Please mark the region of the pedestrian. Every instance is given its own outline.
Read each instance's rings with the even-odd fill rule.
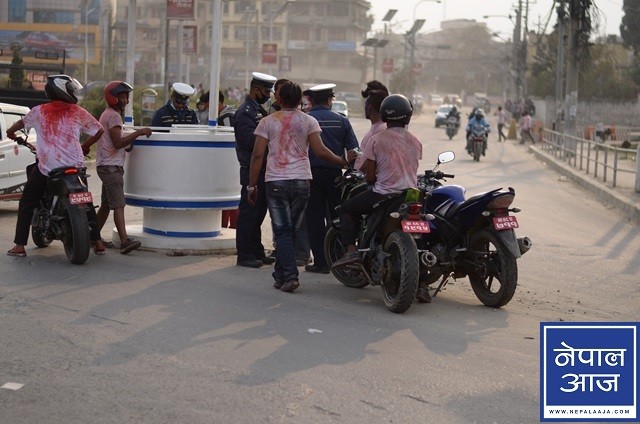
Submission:
[[[198,99],[196,106],[196,113],[199,125],[208,125],[209,121],[209,92],[207,91],[206,93],[202,93]]]
[[[290,81],[287,79],[279,79],[275,82],[274,87],[274,97],[275,101],[271,104],[269,108],[268,113],[271,114],[280,110],[281,109],[281,105],[280,104],[277,96],[279,89],[284,83]]]
[[[335,185],[335,181],[342,173],[341,167],[315,156],[314,152],[309,153],[312,177],[310,197],[306,215],[310,243],[314,263],[305,266],[306,271],[326,274],[330,272],[324,253],[324,240],[328,226],[332,220],[338,216],[335,209],[340,203],[340,191]],[[348,119],[342,115],[331,110],[335,84],[330,83],[315,86],[310,88],[313,98],[313,108],[307,113],[318,121],[322,131],[320,135],[324,145],[336,155],[343,155],[345,150],[349,151],[349,161],[355,157],[355,150],[359,147],[358,142],[352,127]]]
[[[301,102],[301,110],[306,113],[310,111],[313,105],[313,100],[311,92],[309,89],[303,91],[303,96]]]
[[[195,92],[194,88],[187,84],[181,83],[172,83],[172,89],[173,89],[171,98],[166,104],[156,111],[153,117],[151,127],[170,127],[175,124],[200,124],[195,111],[188,107],[188,100]]]
[[[13,140],[17,139],[15,132],[21,129],[35,129],[38,139],[36,154],[37,164],[29,175],[19,202],[14,241],[15,246],[6,253],[11,256],[26,257],[25,247],[28,241],[29,229],[34,211],[39,205],[46,188],[49,174],[53,169],[66,166],[85,167],[83,148],[79,140],[81,134],[89,136],[84,145],[89,146],[97,141],[104,132],[99,122],[84,109],[77,105],[78,100],[75,93],[84,88],[77,80],[67,75],[50,75],[47,79],[44,91],[50,102],[33,107],[23,118],[15,122],[6,131],[7,137]],[[100,235],[96,220],[95,209],[91,203],[87,208],[87,214],[90,226],[90,240],[96,254],[105,254],[105,247]]]
[[[530,139],[532,143],[535,143],[532,133],[532,121],[531,117],[526,109],[522,111],[522,117],[520,118],[519,127],[521,135],[521,139],[520,144],[524,144],[526,137]]]
[[[371,125],[366,134],[362,138],[360,146],[361,151],[364,151],[372,136],[386,129],[386,123],[382,121],[380,114],[380,106],[382,102],[389,94],[387,87],[375,80],[367,83],[367,88],[361,92],[362,96],[365,97],[365,118],[370,119]],[[356,159],[354,165],[354,169],[359,170],[364,163],[364,155],[359,155]]]
[[[253,205],[257,204],[260,189],[258,185],[266,155],[265,189],[276,247],[276,260],[273,275],[275,288],[290,293],[299,287],[299,273],[296,265],[295,244],[298,230],[310,196],[310,182],[312,175],[309,160],[309,148],[319,158],[338,167],[347,166],[346,159],[330,151],[323,143],[320,137],[320,126],[317,120],[297,109],[302,97],[302,89],[296,84],[288,81],[282,84],[277,98],[281,106],[281,110],[270,115],[260,121],[255,131],[256,139],[251,159],[249,191],[249,203]]]
[[[101,231],[107,220],[111,210],[113,210],[114,221],[120,241],[120,253],[126,254],[140,247],[142,242],[130,238],[126,230],[124,209],[126,205],[124,191],[124,165],[127,147],[131,145],[138,137],[145,136],[149,137],[153,132],[148,128],[141,128],[127,134],[123,133],[123,119],[125,108],[129,102],[129,94],[133,91],[133,87],[124,81],[112,81],[104,87],[104,96],[107,107],[100,117],[99,121],[105,131],[98,142],[96,165],[97,173],[102,182],[101,204],[97,214],[98,229]]]
[[[236,152],[240,167],[241,196],[239,205],[236,235],[237,266],[258,268],[265,264],[271,264],[275,262],[275,258],[266,256],[264,246],[261,239],[261,227],[267,212],[267,206],[264,185],[264,164],[255,184],[257,188],[257,197],[253,206],[248,203],[249,168],[255,141],[254,132],[260,120],[267,116],[267,112],[263,106],[269,99],[277,78],[267,74],[253,72],[248,93],[239,108],[235,116],[234,130],[236,145]]]
[[[506,113],[503,109],[502,106],[498,106],[497,110],[494,114],[494,116],[497,116],[498,121],[497,125],[498,131],[498,138],[499,136],[498,142],[501,142],[504,138],[505,142],[507,138],[503,133],[503,129],[506,123],[507,117]]]

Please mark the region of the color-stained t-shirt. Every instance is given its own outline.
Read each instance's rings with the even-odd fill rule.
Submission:
[[[100,123],[90,114],[80,106],[60,101],[52,101],[52,102],[40,105],[33,108],[24,116],[23,120],[26,130],[35,129],[38,136],[36,155],[38,159],[38,168],[43,175],[47,175],[55,168],[66,166],[84,167],[85,165],[80,139],[81,134],[93,136],[102,129]]]
[[[371,125],[368,131],[363,137],[360,144],[360,150],[364,152],[366,147],[370,142],[371,137],[376,134],[386,129],[386,123],[382,122],[383,121],[379,121]],[[364,155],[359,155],[356,159],[354,165],[354,169],[359,170],[364,162]]]
[[[391,127],[373,136],[363,154],[364,160],[369,159],[376,162],[376,181],[373,187],[374,192],[385,195],[398,193],[407,188],[417,188],[417,176],[419,160],[422,159],[422,146],[419,140],[403,127]]]
[[[254,134],[266,138],[268,142],[268,150],[265,181],[290,180],[297,179],[310,180],[312,177],[308,153],[309,149],[308,136],[315,132],[321,132],[320,125],[316,119],[296,109],[283,109],[260,120]]]
[[[100,117],[99,121],[105,131],[98,142],[96,165],[101,166],[109,165],[124,166],[125,159],[126,155],[125,148],[116,148],[113,143],[110,133],[110,129],[118,127],[121,133],[123,124],[121,114],[111,107],[107,107]]]

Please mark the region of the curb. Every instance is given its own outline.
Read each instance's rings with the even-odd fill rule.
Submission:
[[[562,175],[568,178],[576,184],[592,193],[602,202],[613,206],[624,214],[630,219],[640,223],[640,200],[635,200],[628,198],[611,188],[591,178],[586,174],[575,169],[567,165],[539,149],[535,146],[528,146],[529,152],[533,153],[535,157],[543,161],[550,167]],[[639,195],[636,199],[640,199]]]

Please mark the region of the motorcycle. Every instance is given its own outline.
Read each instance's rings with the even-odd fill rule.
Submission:
[[[450,116],[452,117],[447,118],[446,125],[446,134],[449,138],[450,141],[458,132],[459,126],[459,124],[458,119],[454,118],[456,117]]]
[[[481,155],[484,156],[486,152],[487,138],[487,130],[484,126],[476,124],[471,129],[468,142],[467,143],[467,150],[469,154],[473,156],[474,161],[479,161]]]
[[[381,285],[383,301],[387,309],[393,312],[402,313],[409,309],[418,290],[419,266],[419,258],[416,242],[429,227],[422,213],[421,192],[416,189],[408,189],[397,195],[392,195],[375,205],[373,212],[361,219],[357,232],[357,248],[362,260],[358,263],[337,268],[331,266],[346,253],[346,248],[341,241],[340,219],[333,220],[324,240],[324,252],[332,273],[338,280],[348,287],[361,288],[370,285]],[[341,188],[342,203],[347,200],[369,189],[362,171],[347,170],[339,179],[337,186]]]
[[[31,224],[31,235],[35,245],[41,248],[46,247],[54,240],[62,241],[68,261],[75,264],[83,264],[88,259],[90,252],[90,233],[87,212],[88,208],[92,207],[92,195],[89,191],[86,183],[88,176],[85,168],[67,166],[54,169],[49,173],[45,192],[42,197],[40,205],[34,212]],[[16,142],[30,149],[35,155],[35,147],[21,136]],[[28,175],[35,164],[31,164],[27,169]]]
[[[441,280],[432,297],[437,295],[452,277],[456,279],[468,277],[475,295],[484,305],[497,308],[506,305],[515,294],[518,277],[517,260],[533,246],[529,237],[517,238],[515,231],[519,226],[517,218],[509,213],[520,213],[520,208],[511,207],[515,197],[515,190],[510,187],[505,191],[501,187],[465,199],[465,189],[457,185],[443,185],[441,181],[455,176],[438,170],[439,165],[453,161],[456,155],[451,151],[440,153],[436,166],[418,177],[418,186],[425,196],[423,212],[429,223],[429,231],[418,242],[420,261],[420,282],[429,285]]]

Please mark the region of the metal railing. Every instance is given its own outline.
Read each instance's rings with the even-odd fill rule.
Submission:
[[[638,172],[638,150],[618,147],[603,143],[563,134],[544,128],[542,132],[541,140],[543,150],[573,167],[607,183],[610,175],[612,187],[616,187],[622,174],[630,174],[629,182],[636,181]],[[631,183],[632,189],[635,184]]]

